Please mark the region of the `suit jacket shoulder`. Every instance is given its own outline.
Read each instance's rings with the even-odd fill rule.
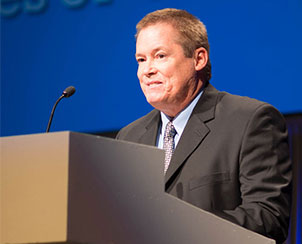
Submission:
[[[215,107],[215,116],[221,113],[226,114],[229,116],[242,117],[249,116],[262,107],[266,107],[278,111],[273,106],[265,102],[259,101],[259,100],[248,97],[236,95],[231,94],[223,91],[219,91],[211,85],[209,85],[206,90],[204,98],[200,99],[200,103],[199,106],[202,107],[207,106],[211,108]],[[208,102],[212,100],[212,103]],[[216,103],[213,102],[216,100]]]
[[[154,109],[146,115],[138,119],[120,130],[116,138],[122,140],[150,145],[155,145],[157,134],[158,129],[160,124],[160,113],[158,110]]]

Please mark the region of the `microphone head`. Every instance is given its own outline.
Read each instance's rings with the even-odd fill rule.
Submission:
[[[67,87],[63,92],[62,95],[67,98],[68,97],[72,96],[75,92],[76,91],[75,87],[71,86]]]

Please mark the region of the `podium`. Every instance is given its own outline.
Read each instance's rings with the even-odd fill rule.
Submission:
[[[111,244],[152,244],[156,243],[161,244],[214,244],[218,243],[231,244],[273,244],[275,241],[248,230],[195,207],[166,193],[164,189],[163,163],[164,151],[154,147],[73,132],[59,132],[55,133],[7,137],[1,138],[1,244],[42,243],[98,244],[106,243]]]

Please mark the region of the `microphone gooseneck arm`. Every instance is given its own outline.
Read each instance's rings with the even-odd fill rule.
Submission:
[[[70,86],[66,88],[63,92],[61,96],[57,100],[52,109],[50,117],[48,123],[46,131],[46,133],[48,133],[51,125],[54,113],[58,103],[65,97],[67,98],[71,96],[75,93],[75,88],[72,86]]]
[[[48,123],[46,131],[46,133],[48,133],[51,125],[54,113],[57,106],[57,105],[62,98],[64,98],[64,97],[63,93],[56,102],[53,107],[51,113]]]

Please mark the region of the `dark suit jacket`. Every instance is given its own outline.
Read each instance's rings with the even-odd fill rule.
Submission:
[[[286,126],[282,115],[273,107],[269,104],[245,97],[241,97],[218,91],[209,84],[195,107],[176,148],[169,167],[165,177],[167,192],[185,201],[249,229],[274,239],[279,243],[286,239],[290,212],[291,178],[291,163],[289,157]],[[153,110],[148,114],[127,126],[120,131],[117,137],[119,139],[150,145],[155,145],[158,131],[161,122],[159,110]]]

